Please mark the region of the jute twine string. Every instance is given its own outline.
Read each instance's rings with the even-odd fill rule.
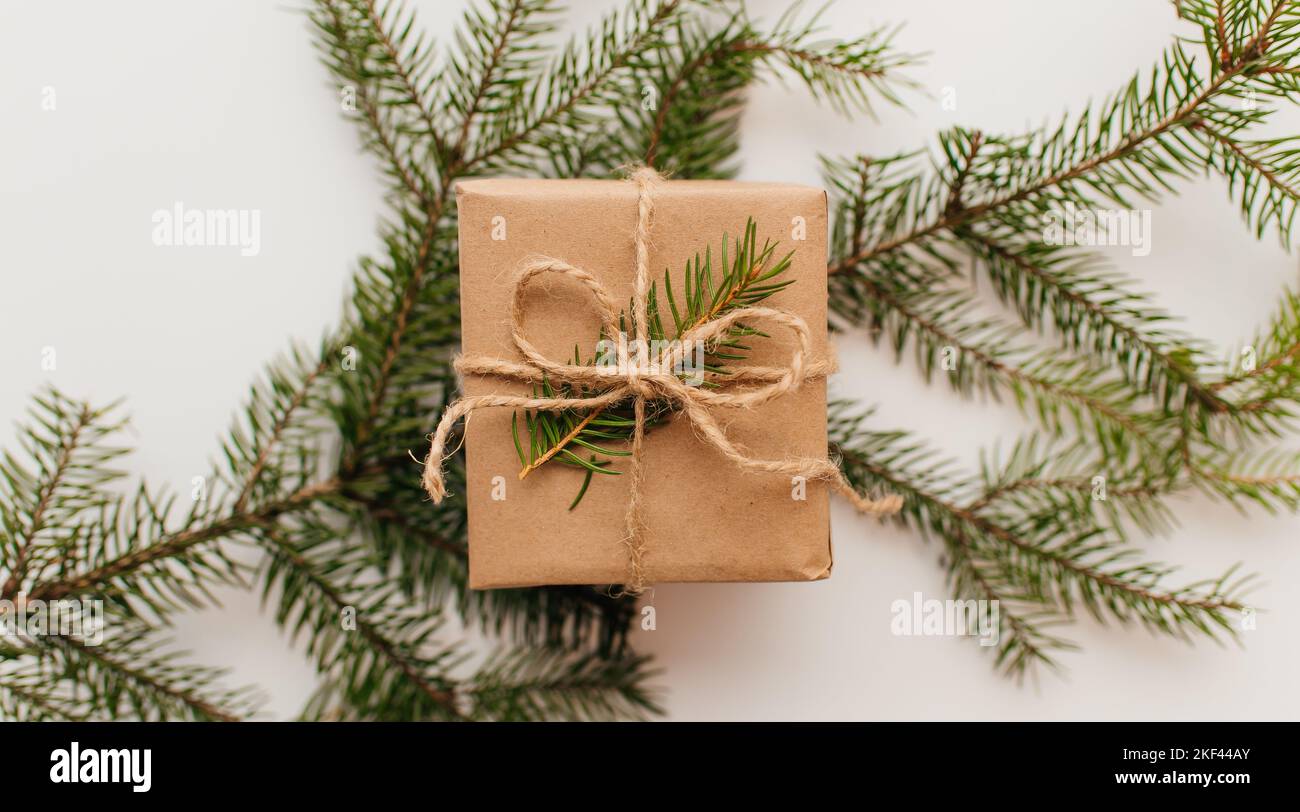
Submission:
[[[630,490],[622,542],[627,552],[629,575],[624,592],[637,595],[646,588],[643,453],[647,401],[668,401],[689,420],[696,434],[742,470],[826,481],[865,515],[884,516],[898,512],[903,500],[894,494],[876,501],[862,496],[847,482],[836,463],[825,457],[752,458],[730,441],[710,410],[716,407],[753,408],[796,390],[804,381],[824,377],[835,369],[831,360],[811,359],[811,336],[807,323],[797,315],[781,309],[759,306],[740,307],[692,328],[655,359],[649,359],[648,344],[649,245],[654,206],[654,190],[663,179],[651,168],[634,169],[629,178],[638,189],[638,217],[635,232],[635,274],[632,310],[632,341],[617,341],[618,367],[560,364],[543,356],[523,334],[524,296],[529,285],[547,274],[558,274],[582,284],[594,297],[605,337],[618,338],[617,306],[601,282],[587,271],[554,258],[542,257],[526,262],[514,278],[511,307],[512,340],[526,361],[521,363],[490,357],[459,357],[454,364],[460,372],[530,383],[542,381],[600,391],[593,396],[572,398],[501,395],[466,396],[450,404],[433,433],[422,482],[434,503],[440,503],[447,493],[441,464],[456,450],[447,451],[447,441],[456,422],[477,409],[499,407],[552,411],[601,409],[632,399],[634,424],[630,448]],[[728,385],[713,389],[689,384],[675,373],[689,348],[724,337],[738,322],[749,323],[768,321],[792,332],[796,345],[786,367],[749,367],[716,379]],[[734,383],[749,385],[737,390]]]

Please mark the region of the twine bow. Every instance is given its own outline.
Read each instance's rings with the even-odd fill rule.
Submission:
[[[557,363],[542,355],[523,334],[524,297],[528,286],[546,274],[558,274],[579,282],[595,297],[604,336],[614,340],[619,330],[616,304],[601,282],[591,273],[554,258],[537,258],[525,264],[514,278],[511,308],[512,340],[527,362],[519,363],[491,357],[459,357],[454,364],[458,371],[530,383],[544,380],[600,392],[589,397],[551,397],[491,395],[463,397],[449,405],[432,436],[422,482],[434,503],[440,503],[447,493],[441,464],[449,454],[445,447],[456,421],[480,408],[503,407],[549,411],[602,409],[632,399],[634,423],[630,449],[630,495],[626,512],[626,533],[622,541],[627,551],[629,570],[627,593],[638,594],[645,588],[643,492],[644,479],[643,450],[647,401],[667,401],[690,421],[698,435],[744,471],[788,475],[826,481],[863,513],[879,517],[896,513],[903,502],[897,495],[874,500],[862,496],[847,482],[836,463],[825,457],[752,458],[731,442],[712,414],[713,407],[753,408],[797,389],[804,381],[827,376],[834,368],[828,360],[811,360],[811,338],[807,323],[797,315],[781,309],[759,306],[740,307],[691,328],[648,366],[649,235],[653,213],[653,190],[663,179],[650,167],[633,170],[630,179],[638,189],[638,219],[635,231],[635,275],[631,317],[633,340],[618,342],[618,367]],[[760,319],[787,328],[795,337],[795,348],[786,367],[750,367],[727,374],[724,381],[751,385],[738,392],[691,385],[676,374],[687,348],[725,336],[739,322],[751,323]]]

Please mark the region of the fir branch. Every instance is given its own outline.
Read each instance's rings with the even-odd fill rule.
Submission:
[[[902,70],[920,60],[893,49],[893,31],[879,28],[851,41],[813,41],[822,32],[818,25],[819,11],[804,23],[797,20],[803,3],[794,3],[769,29],[747,17],[742,6],[716,26],[688,22],[678,26],[675,38],[660,49],[655,72],[644,76],[641,87],[654,89],[647,116],[630,118],[621,107],[617,112],[629,136],[644,142],[630,157],[640,156],[647,165],[658,166],[679,177],[731,177],[732,171],[727,164],[738,148],[737,133],[742,91],[756,79],[792,73],[814,97],[846,115],[856,111],[871,113],[873,95],[902,106],[897,89],[913,86]],[[656,162],[664,152],[672,157],[666,164]]]
[[[1172,590],[1159,586],[1170,570],[1164,566],[1130,561],[1134,551],[1106,537],[1089,514],[1060,516],[1056,510],[1032,514],[961,506],[962,493],[974,490],[974,485],[955,478],[948,465],[932,463],[933,454],[901,433],[864,432],[861,416],[847,415],[842,404],[832,414],[831,447],[846,475],[857,488],[881,488],[904,496],[903,520],[944,540],[960,566],[968,566],[974,555],[987,562],[983,568],[995,571],[1016,591],[1007,598],[1013,605],[1034,604],[1049,616],[1067,617],[1079,605],[1099,620],[1141,624],[1151,630],[1184,639],[1196,632],[1212,638],[1236,635],[1229,616],[1244,607],[1239,598],[1252,579],[1235,578],[1232,570],[1213,582],[1192,584]],[[1016,671],[1043,660],[1025,650],[1021,656],[1006,655]],[[976,577],[968,571],[953,575],[959,581]]]
[[[1176,397],[1189,396],[1215,411],[1225,408],[1211,386],[1202,382],[1196,373],[1197,362],[1205,358],[1204,346],[1187,336],[1167,330],[1161,324],[1170,318],[1144,296],[1131,292],[1117,276],[1099,271],[1094,257],[1034,241],[1012,243],[1010,236],[999,237],[972,229],[962,229],[961,236],[982,260],[1000,298],[1013,304],[1024,325],[1038,330],[1050,323],[1068,348],[1087,352],[1102,360],[1114,360],[1128,382],[1152,393],[1157,402],[1167,407]]]
[[[636,65],[640,54],[655,47],[669,27],[681,16],[684,4],[678,0],[632,0],[625,12],[608,14],[585,39],[571,41],[545,72],[518,95],[518,103],[505,115],[501,116],[495,131],[488,134],[475,152],[463,162],[465,171],[483,171],[489,168],[521,167],[529,156],[534,157],[547,146],[548,137],[558,137],[565,127],[582,128],[585,109],[602,103],[612,106],[632,98],[635,90],[623,82],[627,69]]]
[[[101,409],[77,403],[51,388],[35,400],[31,424],[19,431],[26,451],[37,462],[35,472],[7,453],[0,464],[0,516],[3,520],[0,548],[5,550],[3,599],[58,599],[82,591],[101,590],[115,599],[127,600],[161,613],[180,604],[194,604],[204,592],[203,581],[232,581],[237,570],[230,560],[217,551],[190,550],[197,545],[232,528],[219,524],[207,505],[196,502],[179,523],[175,521],[172,496],[142,486],[124,495],[117,488],[124,475],[110,467],[126,450],[110,444],[126,423],[110,407]],[[240,514],[231,514],[231,520],[248,518]]]
[[[849,40],[819,39],[826,31],[820,24],[820,16],[830,6],[824,5],[805,21],[798,20],[805,3],[799,0],[790,5],[770,30],[758,34],[742,46],[742,50],[756,55],[765,62],[775,62],[801,80],[812,96],[846,117],[859,113],[874,115],[872,96],[878,96],[891,104],[903,106],[899,90],[918,86],[901,71],[919,62],[919,56],[898,51],[892,43],[899,28],[879,28]]]
[[[858,297],[834,280],[832,286],[836,311],[869,325],[874,341],[887,336],[898,358],[911,344],[927,380],[948,362],[944,375],[955,390],[967,395],[977,392],[1011,395],[1016,404],[1056,434],[1070,427],[1096,438],[1104,448],[1124,460],[1143,450],[1161,452],[1160,425],[1134,411],[1135,395],[1121,383],[1110,379],[1084,360],[1055,353],[1037,353],[1012,343],[1013,329],[992,318],[972,318],[973,300],[969,295],[946,287],[942,279],[913,285],[906,282],[903,273],[883,273],[878,276],[856,276],[852,287],[866,295]]]
[[[423,170],[423,162],[407,132],[407,116],[410,104],[420,108],[416,115],[423,116],[423,106],[416,103],[401,85],[395,89],[391,79],[407,69],[397,67],[402,63],[392,56],[391,38],[384,33],[383,26],[371,28],[371,10],[367,0],[316,0],[309,18],[319,35],[316,43],[323,62],[339,80],[340,91],[352,94],[366,124],[364,146],[380,159],[385,172],[393,179],[395,193],[408,196],[417,209],[426,210],[433,208],[439,192]]]
[[[424,213],[402,216],[401,227],[388,235],[389,257],[385,263],[365,261],[354,300],[357,322],[344,327],[338,344],[351,346],[361,358],[382,358],[378,364],[359,365],[352,374],[335,376],[334,381],[343,388],[343,411],[331,408],[340,423],[345,449],[339,468],[348,495],[339,508],[360,493],[404,493],[407,459],[402,451],[455,386],[449,360],[458,335],[454,254],[454,225],[436,208],[427,219]],[[367,541],[383,561],[411,568],[400,582],[413,589],[417,573],[429,578],[429,601],[437,603],[449,588],[465,613],[478,602],[466,599],[463,558],[452,558],[442,545],[427,543],[427,534],[398,535],[392,528],[411,526],[411,521],[395,522],[393,509],[384,517],[367,521]],[[463,540],[463,506],[447,506],[431,521],[445,527],[432,538]],[[515,55],[497,60],[506,68],[497,74],[509,84],[523,51],[533,49],[523,22],[515,28],[520,37],[505,49]],[[471,158],[447,161],[441,186],[445,192],[458,175],[475,170]],[[405,517],[420,517],[415,524],[429,523],[427,507],[419,502],[399,509]],[[551,636],[547,638],[568,645],[585,645],[578,635]],[[559,598],[548,603],[552,611],[583,605]],[[435,231],[413,234],[421,221],[429,223],[439,221]],[[505,625],[509,628],[538,629],[533,619]],[[394,288],[403,291],[396,306],[389,306]],[[482,115],[492,116],[495,107],[481,104]],[[601,82],[616,82],[621,71],[614,71]],[[530,602],[510,604],[527,613]],[[340,78],[346,80],[348,65],[343,64]],[[554,629],[565,626],[552,615]],[[605,629],[599,639],[612,639]],[[491,26],[502,32],[510,25]]]
[[[103,720],[129,717],[145,720],[185,719],[205,721],[235,721],[251,716],[260,700],[249,688],[228,690],[218,687],[225,671],[186,664],[152,625],[135,618],[107,613],[102,643],[94,644],[74,636],[54,633],[28,638],[20,656],[9,660],[0,659],[0,692],[7,691],[18,700],[18,708],[41,718],[60,718],[70,720]]]
[[[264,601],[278,588],[276,619],[296,636],[306,632],[308,650],[325,680],[309,706],[309,716],[323,716],[338,705],[360,712],[360,718],[391,719],[461,718],[454,690],[442,671],[454,653],[431,639],[442,623],[437,613],[404,609],[394,587],[379,580],[369,585],[357,577],[374,565],[364,551],[349,547],[339,539],[343,534],[324,517],[305,516],[294,529],[292,540],[286,533],[272,532],[266,535],[273,551],[266,565],[263,582]]]
[[[404,66],[402,59],[382,43],[393,39],[380,28],[378,34],[371,30],[369,6],[355,6],[344,0],[319,0],[313,19],[322,35],[321,46],[326,64],[344,87],[354,87],[369,124],[369,133],[399,181],[398,191],[409,190],[418,206],[414,213],[401,208],[397,211],[403,223],[419,223],[408,232],[395,228],[386,238],[392,270],[385,272],[403,279],[372,280],[381,284],[359,284],[353,303],[362,323],[341,332],[348,337],[339,345],[368,347],[374,345],[367,321],[384,325],[380,334],[388,336],[377,355],[381,357],[362,412],[354,417],[346,436],[352,447],[339,469],[353,475],[362,459],[387,395],[399,353],[422,290],[438,236],[445,227],[442,220],[454,175],[449,165],[438,180],[436,194],[427,192],[428,183],[417,184],[396,146],[396,138],[380,114],[379,100],[368,90],[373,76],[409,74],[413,69]],[[385,110],[409,103],[409,98],[385,99]],[[374,304],[395,297],[397,302],[389,309],[377,313]]]
[[[1230,194],[1238,196],[1244,220],[1253,227],[1257,238],[1261,238],[1271,222],[1275,223],[1282,246],[1287,247],[1300,198],[1300,150],[1295,145],[1299,139],[1293,137],[1256,142],[1242,142],[1219,131],[1205,122],[1196,122],[1192,128],[1211,139],[1222,148],[1216,170],[1227,180]]]
[[[0,718],[21,722],[60,721],[77,722],[91,721],[87,715],[77,710],[75,704],[51,689],[49,683],[42,674],[24,673],[20,671],[5,671],[0,661]]]
[[[638,617],[636,602],[612,596],[607,589],[593,586],[556,586],[543,589],[532,588],[468,591],[468,604],[463,611],[484,629],[530,645],[577,652],[589,647],[600,657],[615,658],[629,654],[628,634],[632,624]]]
[[[951,538],[951,542],[946,546],[951,587],[955,596],[998,603],[998,638],[995,666],[1019,680],[1039,666],[1059,671],[1060,666],[1052,652],[1078,650],[1075,644],[1045,632],[1046,627],[1063,623],[1060,614],[1035,607],[1033,601],[1020,599],[1016,585],[987,564],[976,560],[974,551],[963,533],[959,530]]]
[[[302,448],[291,449],[289,465],[300,464],[292,470],[284,468],[284,461],[277,459],[288,434],[299,429],[308,430],[297,418],[313,395],[317,384],[330,367],[332,351],[323,348],[315,365],[310,367],[301,352],[294,350],[282,368],[272,364],[265,387],[254,387],[252,396],[245,409],[249,431],[247,435],[238,424],[232,429],[230,439],[225,443],[224,456],[230,461],[238,492],[231,510],[232,514],[243,514],[256,493],[274,493],[281,486],[284,479],[296,476],[300,481],[306,477],[309,460],[291,452]]]
[[[653,115],[652,121],[624,120],[624,128],[630,133],[644,136],[645,145],[636,147],[646,165],[686,178],[732,175],[729,163],[738,148],[739,115],[742,107],[739,93],[754,79],[754,57],[745,47],[752,33],[737,13],[714,33],[697,23],[680,24],[673,44],[663,46],[660,58],[654,64],[658,74],[642,84],[654,91],[653,101],[645,112]],[[662,159],[663,153],[672,157],[666,166]],[[621,108],[617,114],[627,116]]]
[[[1145,461],[1134,461],[1127,465],[1108,456],[1086,442],[1062,443],[1056,439],[1033,434],[1016,441],[1005,456],[997,450],[981,454],[980,490],[966,505],[967,510],[978,513],[1008,500],[1017,512],[1028,515],[1056,513],[1083,517],[1082,524],[1092,520],[1121,539],[1127,537],[1130,523],[1146,533],[1167,531],[1173,524],[1173,517],[1165,503],[1167,497],[1190,486],[1190,481],[1180,475],[1182,469],[1151,471]]]
[[[227,709],[222,705],[240,702],[240,694],[230,694],[221,698],[205,696],[203,686],[223,672],[177,665],[171,656],[154,654],[157,644],[142,629],[135,638],[114,644],[118,657],[99,647],[92,647],[71,637],[56,637],[51,641],[63,649],[64,667],[73,673],[78,685],[100,685],[93,701],[110,719],[120,714],[119,703],[125,703],[138,719],[172,719],[186,717],[198,721],[240,721],[247,713]]]
[[[1182,134],[1209,120],[1229,134],[1261,121],[1266,111],[1235,108],[1220,103],[1223,97],[1235,97],[1249,87],[1261,93],[1286,95],[1290,90],[1271,79],[1267,69],[1300,62],[1296,51],[1298,7],[1290,0],[1279,0],[1226,65],[1212,67],[1210,78],[1203,78],[1180,43],[1170,49],[1145,92],[1139,75],[1095,109],[1086,110],[1072,124],[1064,120],[1056,130],[1008,139],[988,139],[1000,148],[987,150],[981,161],[981,198],[958,208],[915,214],[906,230],[894,231],[855,253],[834,259],[828,271],[842,273],[886,255],[991,217],[1024,217],[1067,198],[1089,207],[1096,196],[1127,206],[1129,193],[1149,197],[1168,187],[1169,179],[1186,177],[1193,168],[1212,168],[1213,154],[1193,150]],[[938,195],[928,195],[919,201],[928,206]],[[1286,35],[1273,37],[1280,20]]]
[[[1211,388],[1229,405],[1232,420],[1225,426],[1241,440],[1248,441],[1261,435],[1267,438],[1279,437],[1295,424],[1295,405],[1300,399],[1300,298],[1294,291],[1287,291],[1271,324],[1242,349],[1242,354],[1228,363],[1223,377],[1211,384]]]
[[[146,577],[159,577],[163,572],[156,567],[177,560],[196,547],[268,526],[284,514],[303,509],[337,489],[337,481],[328,481],[306,487],[285,499],[264,505],[255,511],[230,514],[209,523],[190,526],[162,536],[148,544],[136,545],[136,537],[132,537],[123,553],[105,559],[89,570],[36,585],[29,591],[30,599],[53,600],[76,594],[123,594],[138,590],[143,585],[136,579],[144,572]]]
[[[1202,490],[1226,500],[1241,510],[1244,503],[1254,503],[1272,514],[1280,509],[1294,512],[1300,508],[1300,452],[1277,449],[1268,449],[1260,451],[1221,450],[1207,455],[1197,461],[1197,484]]]
[[[647,661],[641,657],[607,659],[591,656],[573,656],[546,650],[532,651],[522,650],[490,659],[470,683],[469,694],[474,718],[501,721],[531,721],[558,718],[593,720],[616,718],[641,719],[662,713],[652,694],[642,686],[654,674],[646,669]]]
[[[10,573],[0,589],[0,599],[13,600],[26,578],[35,549],[48,529],[68,531],[77,513],[100,505],[106,499],[96,488],[110,477],[95,473],[94,466],[106,463],[122,452],[112,449],[94,450],[93,442],[119,428],[120,424],[98,425],[105,412],[94,413],[87,404],[76,404],[52,389],[36,400],[38,410],[32,411],[33,425],[23,432],[25,444],[37,462],[37,471],[31,474],[6,454],[0,466],[0,475],[8,488],[0,494],[0,511],[5,533],[4,543],[0,545],[0,562]],[[67,539],[49,540],[56,545],[67,544]]]
[[[540,49],[534,43],[540,36],[554,30],[547,19],[556,10],[548,0],[509,0],[488,2],[489,13],[483,13],[471,7],[466,13],[462,31],[457,34],[458,54],[448,62],[443,94],[448,107],[459,114],[459,129],[450,150],[451,161],[460,162],[465,158],[479,115],[490,105],[494,115],[501,115],[519,101],[519,89],[538,65]],[[484,129],[491,131],[494,126],[490,123]]]
[[[351,514],[379,559],[378,568],[396,580],[408,594],[430,606],[438,606],[444,595],[453,594],[462,618],[487,632],[526,644],[569,650],[592,649],[603,656],[615,656],[626,650],[628,630],[636,610],[633,602],[612,597],[600,588],[584,586],[482,590],[469,590],[463,504],[429,517],[426,502],[414,492],[402,497],[409,489],[404,481],[393,481],[375,488],[376,493],[389,494],[381,502],[369,492],[348,491],[344,504],[362,506],[362,510]],[[448,472],[459,479],[461,471],[457,468]]]
[[[414,13],[408,13],[401,3],[392,3],[380,9],[375,0],[366,0],[366,8],[370,24],[387,56],[387,60],[392,66],[392,77],[395,81],[396,92],[413,112],[421,126],[411,131],[412,136],[429,138],[429,147],[423,154],[432,156],[441,164],[447,160],[447,151],[442,139],[433,106],[430,100],[433,80],[431,67],[434,59],[432,44],[426,45],[424,35],[418,35],[410,42],[410,35],[415,25]]]

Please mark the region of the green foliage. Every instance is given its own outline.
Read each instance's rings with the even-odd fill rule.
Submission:
[[[638,103],[616,106],[615,142],[627,147],[609,167],[640,160],[674,176],[693,178],[729,178],[735,174],[734,156],[738,147],[738,125],[743,106],[743,92],[750,83],[770,77],[781,81],[790,76],[801,82],[810,93],[846,115],[871,112],[874,98],[901,105],[899,91],[912,85],[900,70],[916,62],[916,57],[899,52],[892,45],[893,30],[880,28],[850,40],[828,40],[818,22],[820,12],[804,16],[804,3],[796,2],[769,28],[750,18],[742,5],[709,17],[687,17],[636,71],[635,80],[641,94]]]
[[[1140,623],[1160,633],[1230,635],[1243,584],[1230,573],[1210,582],[1170,591],[1161,588],[1167,569],[1137,562],[1123,540],[1136,531],[1166,531],[1173,522],[1164,498],[1191,488],[1238,504],[1257,503],[1270,510],[1296,507],[1300,476],[1297,454],[1270,447],[1294,432],[1294,405],[1300,397],[1295,365],[1300,346],[1295,296],[1288,293],[1277,319],[1227,365],[1216,362],[1205,343],[1171,327],[1171,319],[1089,249],[1055,244],[1047,225],[1069,207],[1085,210],[1155,199],[1202,173],[1222,177],[1256,237],[1271,229],[1288,245],[1297,197],[1293,139],[1259,141],[1250,137],[1283,104],[1295,103],[1300,67],[1300,6],[1289,0],[1226,0],[1177,4],[1198,33],[1172,44],[1159,63],[1106,98],[1051,126],[1010,136],[958,128],[941,134],[928,162],[922,154],[825,160],[827,182],[835,191],[831,305],[841,327],[865,326],[902,356],[910,348],[928,377],[938,368],[960,394],[1009,395],[1041,429],[1002,456],[989,453],[980,480],[941,476],[916,443],[900,435],[860,431],[856,421],[841,420],[838,439],[847,471],[862,484],[903,491],[909,501],[902,520],[943,540],[952,587],[962,595],[1003,600],[1003,642],[998,662],[1018,674],[1068,645],[1049,631],[1080,605],[1099,618]],[[966,268],[1008,306],[1014,318],[979,315]]]
[[[1198,634],[1215,639],[1234,636],[1242,598],[1252,582],[1251,576],[1237,577],[1233,568],[1216,580],[1171,588],[1164,586],[1173,568],[1144,561],[1109,524],[1110,511],[1092,506],[1098,484],[1089,479],[1091,472],[1108,469],[1079,464],[1078,454],[1063,453],[1054,463],[1038,457],[1043,441],[1032,437],[1016,447],[1004,469],[986,468],[980,477],[963,477],[927,447],[903,433],[866,430],[863,419],[839,404],[832,406],[830,441],[847,477],[856,487],[897,493],[905,499],[900,520],[942,541],[951,586],[959,599],[998,600],[1000,608],[996,664],[1008,673],[1021,678],[1036,665],[1057,666],[1055,653],[1075,647],[1053,631],[1082,609],[1098,620],[1140,625],[1153,631],[1186,639]],[[1139,522],[1150,525],[1163,519],[1141,501],[1155,496],[1147,485],[1127,485],[1117,478],[1114,498],[1137,505],[1130,514]]]
[[[775,63],[803,81],[812,95],[847,117],[851,117],[856,113],[872,113],[874,99],[883,99],[893,104],[903,105],[899,90],[916,86],[899,70],[916,62],[917,57],[895,50],[892,41],[898,29],[878,28],[854,39],[822,38],[826,31],[818,25],[820,16],[829,6],[825,5],[807,19],[799,20],[806,4],[794,1],[765,35],[752,36],[747,48],[762,55],[770,63]]]
[[[635,605],[589,586],[475,592],[467,587],[464,501],[455,495],[433,511],[419,490],[409,452],[457,390],[451,361],[460,339],[454,186],[458,179],[488,172],[609,176],[629,161],[662,159],[681,177],[727,176],[743,88],[763,72],[792,71],[837,105],[865,107],[868,90],[887,94],[894,68],[906,63],[878,32],[847,46],[819,50],[811,27],[787,19],[765,34],[736,7],[676,0],[634,0],[557,49],[550,44],[559,12],[546,0],[472,2],[449,48],[436,48],[401,2],[315,0],[308,11],[316,47],[389,186],[379,253],[360,259],[343,319],[315,348],[293,347],[255,383],[211,470],[188,502],[141,486],[123,497],[113,463],[121,451],[104,444],[121,420],[53,393],[37,397],[33,428],[21,436],[27,464],[8,454],[0,467],[4,597],[102,599],[107,610],[103,646],[39,636],[0,648],[0,714],[7,718],[241,718],[254,711],[250,693],[223,689],[220,673],[190,666],[153,649],[175,610],[211,603],[210,587],[256,580],[277,621],[304,644],[321,677],[304,716],[324,719],[500,719],[640,717],[659,712],[647,683],[654,673],[625,644]],[[498,639],[499,653],[482,663],[471,659],[448,628],[453,618]],[[257,573],[235,565],[235,545],[254,545],[263,552]],[[688,314],[705,302],[696,277],[684,305]],[[448,463],[450,482],[463,481],[463,459]],[[748,246],[744,255],[767,263],[772,250]],[[642,108],[646,86],[654,87],[658,106]],[[710,283],[727,288],[727,270]]]
[[[476,592],[467,588],[464,499],[454,495],[434,510],[419,491],[411,450],[457,391],[452,359],[460,340],[454,183],[480,173],[607,177],[638,160],[683,178],[732,177],[745,89],[760,80],[795,82],[842,114],[869,114],[877,100],[898,104],[912,57],[894,49],[889,28],[831,41],[799,4],[769,27],[735,3],[634,0],[557,49],[552,44],[559,11],[547,0],[480,0],[471,5],[448,47],[435,47],[400,1],[314,0],[308,13],[317,50],[389,186],[379,251],[360,260],[343,317],[316,348],[294,347],[260,376],[195,495],[126,485],[114,440],[122,418],[51,391],[38,395],[16,451],[0,458],[0,598],[103,600],[103,644],[70,634],[7,637],[0,646],[0,717],[21,719],[242,718],[255,711],[255,696],[173,653],[163,639],[174,612],[210,603],[213,585],[258,582],[276,620],[304,644],[321,677],[305,717],[339,719],[606,719],[656,714],[651,669],[626,646],[635,604],[586,586]],[[865,327],[962,394],[1012,398],[1039,428],[1005,452],[988,452],[977,475],[962,475],[905,434],[872,430],[841,407],[832,414],[831,445],[855,485],[903,495],[902,522],[939,541],[955,594],[1002,601],[1000,666],[1019,676],[1071,646],[1055,631],[1078,611],[1180,637],[1229,637],[1248,581],[1231,572],[1211,581],[1171,588],[1169,569],[1136,556],[1133,536],[1170,529],[1169,495],[1189,490],[1272,510],[1300,506],[1299,459],[1273,447],[1292,432],[1300,378],[1300,307],[1293,293],[1243,353],[1223,363],[1087,250],[1049,244],[1042,219],[1063,207],[1134,206],[1204,173],[1222,178],[1252,232],[1289,241],[1298,194],[1295,144],[1257,135],[1278,107],[1300,99],[1300,4],[1293,0],[1183,0],[1177,5],[1191,32],[1111,96],[1052,126],[1004,136],[955,127],[929,152],[825,160],[834,197],[830,304],[839,328]],[[756,265],[778,266],[749,230],[714,281],[711,253],[687,269],[690,286],[656,289],[654,331],[665,336],[709,311]],[[463,623],[492,639],[498,653],[482,661],[463,650],[454,630]],[[982,315],[965,270],[988,283],[1010,312]],[[714,350],[717,369],[745,351],[739,334]],[[463,492],[463,457],[448,462],[451,493]],[[262,551],[256,573],[239,566],[241,544]]]
[[[759,248],[756,225],[751,218],[732,246],[724,233],[717,261],[722,273],[715,273],[712,248],[687,261],[675,294],[669,270],[664,271],[662,293],[657,281],[652,283],[646,302],[647,335],[650,342],[681,342],[691,331],[736,309],[758,305],[796,281],[777,278],[790,268],[793,251],[776,260],[777,243],[768,240]],[[631,452],[617,445],[630,442],[636,425],[630,399],[599,409],[534,410],[512,416],[512,440],[522,467],[520,479],[551,461],[583,471],[583,479],[569,509],[577,508],[596,474],[615,476],[623,473],[613,467],[614,458],[630,456]],[[724,336],[705,342],[701,359],[695,357],[695,348],[685,348],[678,375],[684,377],[699,375],[703,386],[719,386],[718,380],[730,374],[726,364],[744,359],[751,347],[741,342],[767,334],[738,322]],[[534,396],[572,399],[600,394],[597,389],[564,385],[557,388],[544,380],[534,391]],[[647,431],[673,415],[678,405],[661,399],[646,404],[645,425]],[[625,310],[618,318],[626,342],[629,316]],[[589,363],[613,362],[615,358],[598,356]],[[579,350],[575,348],[574,365],[582,365]],[[649,357],[648,363],[661,363],[660,357]],[[653,343],[646,352],[656,352]],[[692,368],[702,360],[702,369]]]
[[[643,686],[654,674],[647,669],[647,659],[640,657],[611,660],[594,656],[576,659],[558,657],[553,651],[507,653],[491,659],[479,673],[470,689],[474,717],[499,721],[527,721],[537,719],[597,720],[607,718],[642,719],[662,712],[653,694]]]
[[[6,718],[37,719],[173,718],[228,719],[248,713],[255,697],[246,690],[225,690],[216,685],[220,671],[190,665],[166,643],[162,619],[173,610],[203,603],[212,584],[237,582],[239,570],[222,549],[206,543],[222,535],[238,538],[235,528],[224,526],[201,500],[184,511],[176,509],[174,497],[143,487],[123,488],[125,475],[113,467],[125,451],[114,444],[124,424],[115,407],[96,409],[49,390],[35,396],[27,425],[20,429],[19,442],[29,463],[4,453],[0,466],[0,542],[4,635],[0,649],[0,710]],[[19,623],[20,613],[47,610],[42,628]],[[102,617],[81,602],[100,601]]]

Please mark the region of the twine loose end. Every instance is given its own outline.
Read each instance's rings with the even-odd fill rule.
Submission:
[[[444,476],[440,466],[440,461],[436,460],[431,456],[427,462],[422,479],[423,487],[435,504],[440,504],[446,496],[446,489]]]

